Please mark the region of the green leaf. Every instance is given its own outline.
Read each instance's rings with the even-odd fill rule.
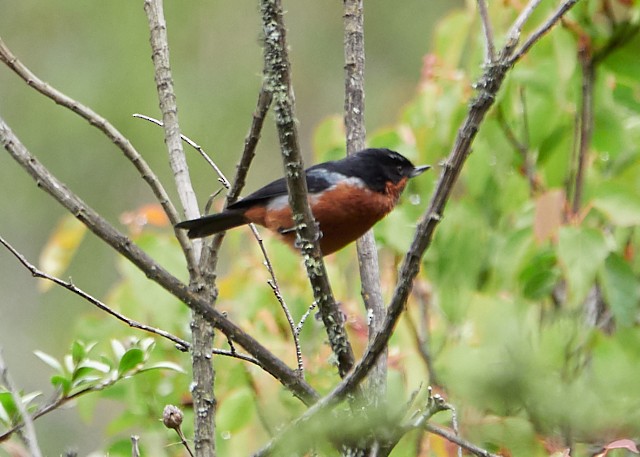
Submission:
[[[72,386],[71,380],[66,377],[62,375],[56,375],[52,376],[50,380],[51,384],[56,388],[60,389],[65,397],[70,393]]]
[[[217,415],[217,422],[219,430],[223,432],[229,432],[234,433],[238,431],[252,420],[255,412],[254,400],[253,395],[249,389],[245,388],[235,391],[222,400]]]
[[[58,360],[51,356],[39,350],[35,350],[34,353],[38,358],[55,370],[59,372],[64,372],[62,365]]]
[[[618,254],[613,253],[607,257],[600,277],[603,288],[604,296],[614,316],[617,325],[622,326],[631,326],[635,324],[638,307],[638,303],[640,303],[640,284],[630,265]]]
[[[72,344],[72,351],[71,349],[72,357],[73,361],[76,366],[80,363],[80,361],[86,357],[86,351],[84,346],[81,342],[76,340]]]
[[[100,372],[105,374],[111,371],[111,365],[109,364],[90,359],[84,359],[81,364],[79,368],[89,368]]]
[[[181,373],[186,374],[186,371],[179,365],[175,363],[167,361],[163,361],[151,365],[144,368],[141,372],[144,372],[152,370],[161,369],[165,369],[175,371]]]
[[[546,250],[535,255],[520,273],[519,278],[523,285],[523,292],[526,298],[534,300],[549,296],[558,281],[560,274],[556,267],[556,257],[554,252],[550,250]]]
[[[12,422],[9,416],[2,403],[0,401],[0,422],[8,426],[11,425]]]
[[[614,224],[625,227],[640,225],[640,197],[632,191],[619,187],[609,186],[600,192],[600,195],[595,198],[592,202],[594,207],[607,216]]]
[[[568,285],[568,304],[578,305],[586,296],[593,284],[597,273],[604,261],[609,251],[604,237],[601,231],[595,229],[580,227],[565,226],[560,229],[558,244],[558,258],[563,268]]]
[[[0,394],[0,404],[3,408],[7,415],[10,419],[16,417],[18,413],[18,409],[10,392],[6,391],[2,391]]]
[[[123,344],[119,341],[114,339],[115,340],[111,340],[111,346],[114,353],[117,359],[118,360],[119,360],[123,357],[126,352],[126,349]]]
[[[343,120],[341,116],[334,115],[326,118],[318,125],[314,131],[313,138],[313,146],[314,156],[317,162],[322,162],[330,160],[337,160],[345,157],[346,153],[344,141],[344,137],[345,133]]]
[[[132,348],[127,350],[120,360],[118,368],[118,372],[119,376],[122,376],[135,368],[144,362],[145,356],[144,351],[138,348]]]
[[[43,392],[38,391],[34,391],[34,392],[29,393],[22,396],[21,399],[24,405],[28,405],[35,399],[41,396]]]

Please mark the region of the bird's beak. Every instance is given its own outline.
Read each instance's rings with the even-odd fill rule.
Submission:
[[[409,178],[412,178],[417,176],[421,174],[425,171],[431,168],[431,166],[429,165],[422,165],[424,166],[419,166],[415,167],[411,172],[410,171]]]

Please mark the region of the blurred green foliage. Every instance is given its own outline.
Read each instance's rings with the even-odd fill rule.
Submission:
[[[572,446],[576,456],[620,438],[637,438],[640,434],[640,330],[637,322],[640,303],[640,264],[638,257],[640,210],[640,77],[637,60],[639,7],[634,2],[589,0],[580,3],[563,24],[546,37],[512,70],[488,118],[484,122],[425,259],[403,321],[396,330],[389,348],[389,404],[402,406],[421,385],[432,383],[455,407],[464,437],[489,450],[516,456],[547,456]],[[416,162],[436,165],[430,174],[411,181],[400,206],[375,229],[380,251],[384,296],[391,297],[398,264],[433,190],[441,161],[446,157],[473,93],[472,83],[480,74],[484,51],[480,23],[472,1],[441,19],[435,30],[432,52],[425,56],[417,89],[394,123],[369,134],[369,145],[394,148]],[[216,357],[217,439],[219,455],[248,455],[305,408],[258,367],[233,359]],[[296,361],[288,325],[268,285],[262,257],[248,230],[241,229],[228,233],[222,250],[226,260],[218,278],[219,308],[293,367]],[[188,375],[155,369],[104,390],[98,396],[118,404],[118,414],[109,424],[109,455],[130,455],[129,434],[140,434],[144,455],[181,455],[182,450],[158,421],[164,404],[180,404],[188,415],[183,424],[186,436],[192,433]],[[105,301],[122,312],[187,339],[189,311],[124,260],[117,261],[118,280],[110,288]],[[367,347],[366,318],[361,303],[354,247],[326,259],[334,291],[348,317],[350,335],[358,355]],[[582,75],[578,48],[586,45],[595,54],[616,44],[596,65],[592,141],[587,151],[583,196],[577,212],[573,212]],[[312,299],[299,257],[269,237],[265,242],[286,302],[297,321],[307,311]],[[339,381],[321,324],[310,316],[301,334],[307,381],[324,394]],[[184,277],[184,263],[169,228],[146,227],[134,236],[137,243],[169,269]],[[342,118],[330,115],[317,125],[311,139],[315,163],[344,155]],[[126,338],[132,331],[95,310],[76,322],[72,335],[80,341],[107,341]],[[391,455],[454,456],[455,449],[433,435],[410,433]],[[518,11],[510,2],[489,2],[498,46]],[[188,370],[189,358],[160,339],[150,356],[153,363],[173,362]],[[347,434],[348,424],[324,417],[313,438],[341,429]],[[90,418],[102,400],[90,395],[77,402],[83,417]],[[130,366],[123,355],[110,369],[125,374],[144,353],[133,351]],[[524,32],[529,33],[554,7],[543,2]],[[419,409],[426,396],[422,388],[407,413]],[[79,359],[89,350],[74,342],[71,358]],[[69,390],[73,381],[67,374],[55,382]],[[452,416],[443,414],[433,420],[449,425]],[[229,348],[223,337],[216,337],[216,346]],[[433,365],[427,368],[424,350],[431,354]]]

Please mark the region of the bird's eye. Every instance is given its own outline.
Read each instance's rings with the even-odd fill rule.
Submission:
[[[397,167],[397,171],[401,176],[403,173],[403,167],[400,165],[398,165]]]

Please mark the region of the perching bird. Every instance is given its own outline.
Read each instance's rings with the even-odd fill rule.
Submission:
[[[406,158],[391,149],[372,149],[360,151],[340,160],[321,163],[305,170],[311,209],[320,229],[320,247],[323,255],[328,255],[344,247],[361,236],[394,208],[409,179],[419,175],[430,167],[426,165],[416,167]],[[296,238],[285,178],[281,178],[265,186],[246,197],[228,206],[223,212],[181,222],[175,227],[188,230],[188,238],[200,238],[250,223],[261,225],[278,234],[286,242],[293,246]]]

